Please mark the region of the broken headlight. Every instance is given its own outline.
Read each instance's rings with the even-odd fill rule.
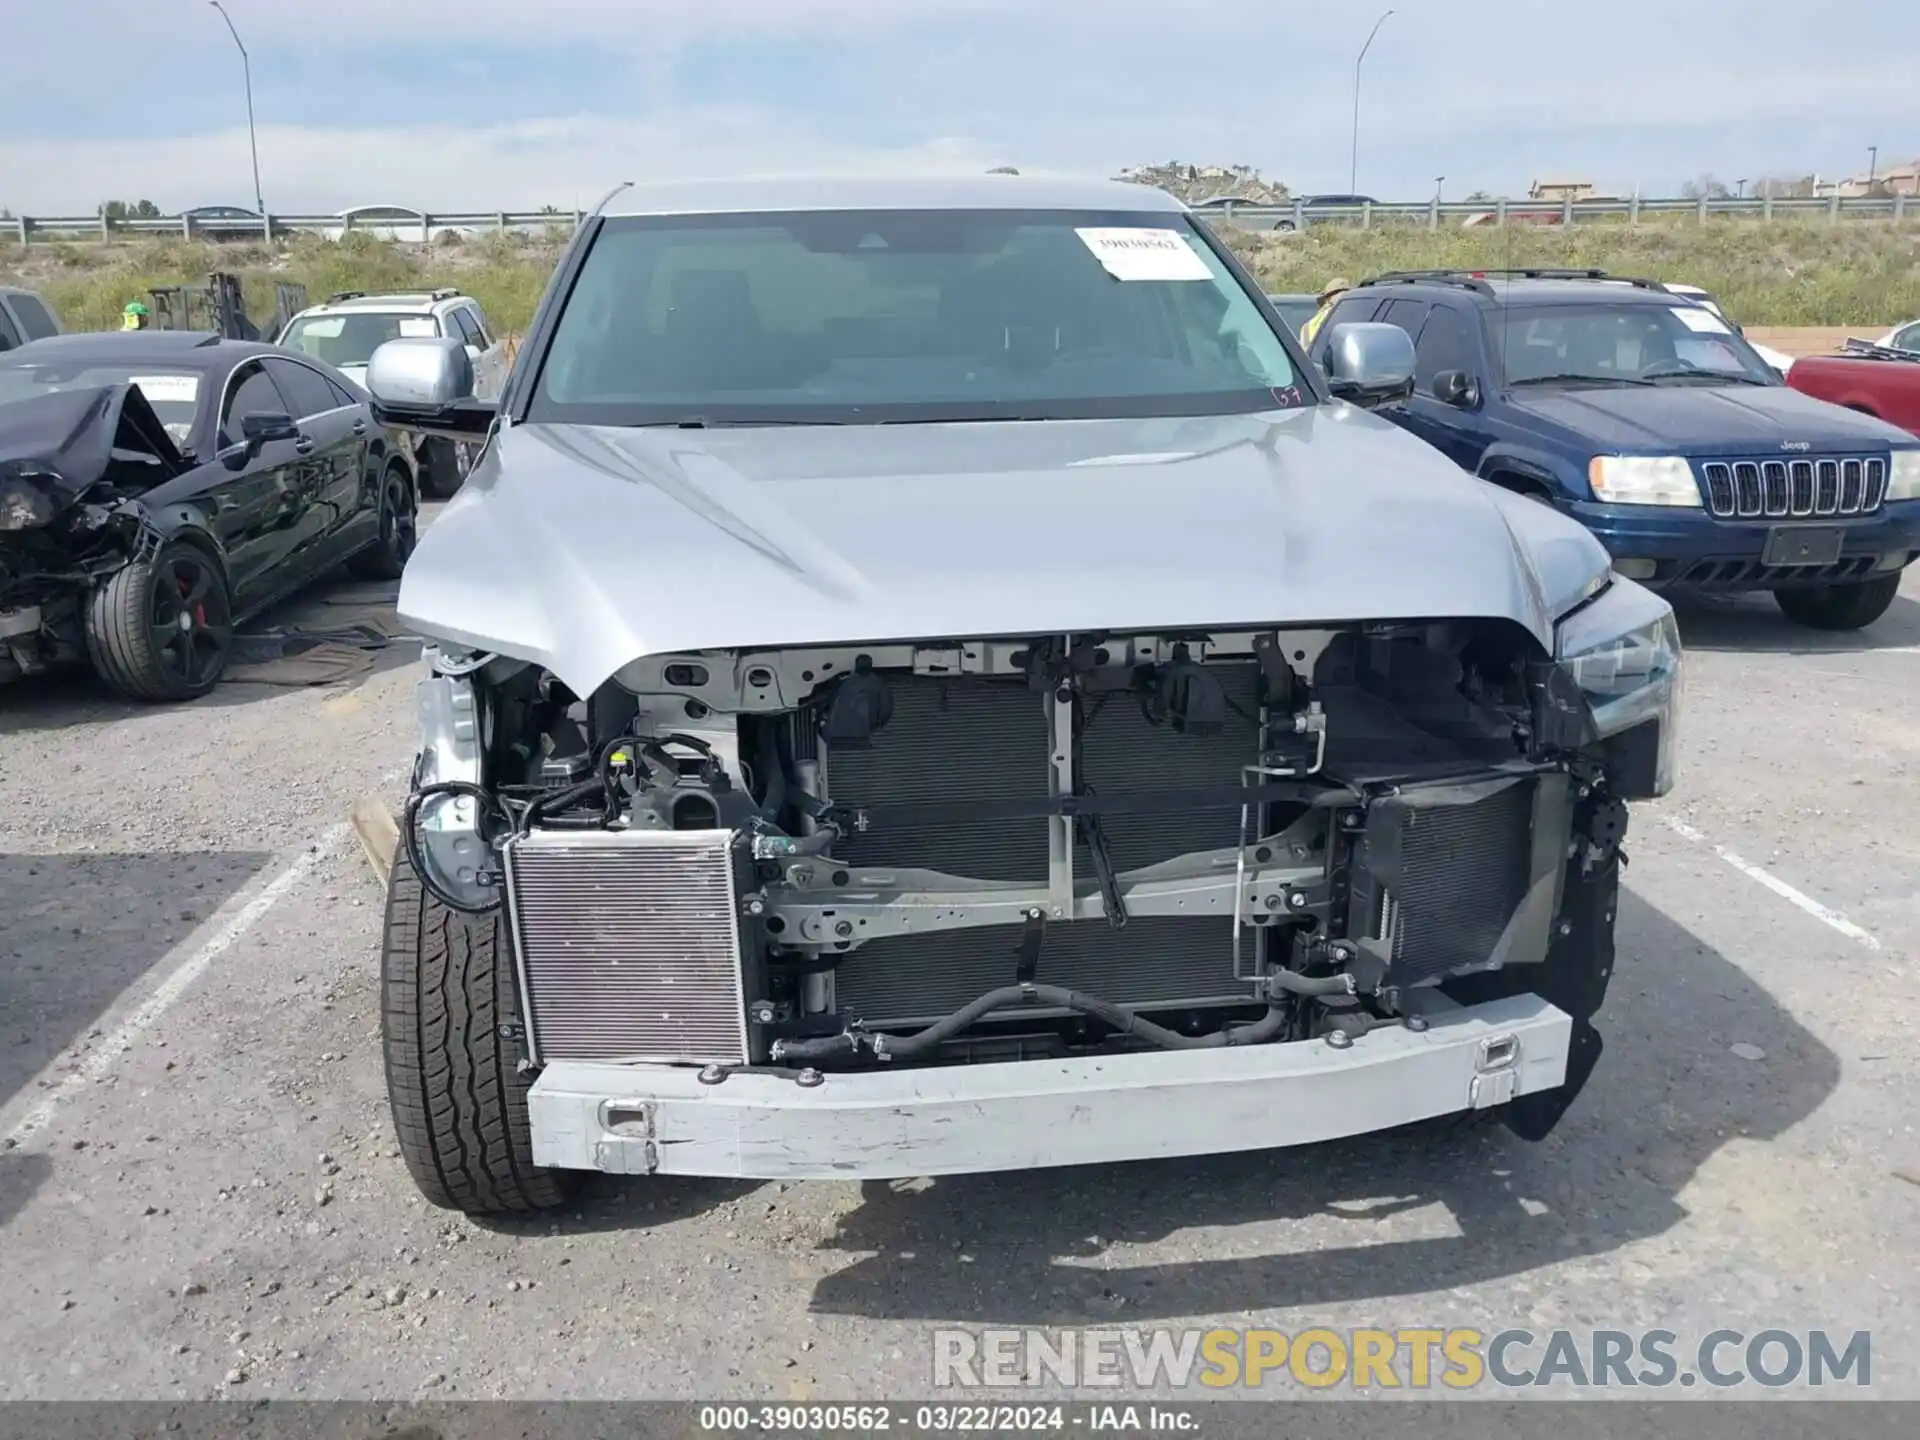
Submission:
[[[1653,745],[1649,780],[1630,788],[1661,796],[1673,787],[1676,769],[1677,725],[1683,689],[1683,650],[1671,607],[1655,594],[1629,581],[1617,580],[1602,597],[1561,623],[1555,640],[1560,669],[1572,678],[1592,712],[1599,740],[1612,743],[1652,721],[1657,728],[1639,732],[1639,738]]]
[[[49,496],[47,483],[58,478],[32,471],[0,474],[0,531],[21,531],[40,528],[54,520],[58,508]]]

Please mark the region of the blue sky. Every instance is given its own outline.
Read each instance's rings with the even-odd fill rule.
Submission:
[[[720,171],[1028,168],[1104,172],[1145,161],[1248,163],[1304,191],[1346,189],[1351,145],[1353,58],[1382,5],[1263,0],[706,0],[228,0],[252,56],[263,187],[271,209],[298,213],[380,201],[441,209],[589,205],[615,181]],[[1920,35],[1911,0],[1832,0],[1823,7],[1777,0],[1403,0],[1381,29],[1362,71],[1359,187],[1384,198],[1425,198],[1444,174],[1446,193],[1521,193],[1536,175],[1580,176],[1612,192],[1670,193],[1691,176],[1862,172],[1876,143],[1882,164],[1920,157]],[[239,56],[206,0],[77,0],[28,8],[6,20],[9,83],[0,92],[0,204],[24,213],[84,213],[107,196],[151,196],[164,207],[252,201]]]

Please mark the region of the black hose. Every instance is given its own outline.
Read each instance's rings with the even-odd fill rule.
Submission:
[[[988,992],[955,1013],[910,1036],[871,1035],[870,1042],[877,1056],[899,1059],[919,1056],[997,1010],[1021,1008],[1036,1002],[1072,1010],[1098,1018],[1115,1029],[1165,1049],[1206,1049],[1262,1043],[1285,1028],[1291,1011],[1274,1004],[1260,1021],[1199,1036],[1187,1036],[1143,1019],[1103,999],[1060,987],[1039,984],[1007,986]],[[780,1042],[778,1059],[807,1061],[837,1057],[849,1053],[850,1036],[842,1035],[818,1039]]]
[[[476,833],[485,844],[485,828],[481,821],[486,814],[500,811],[499,801],[482,786],[464,781],[446,781],[413,789],[405,803],[399,831],[399,841],[409,864],[425,889],[444,906],[466,914],[487,914],[500,907],[501,901],[497,885],[493,899],[483,904],[474,904],[450,893],[437,882],[425,861],[418,831],[418,814],[424,802],[436,796],[460,796],[474,799],[479,812],[476,818]]]
[[[786,804],[788,792],[787,766],[779,742],[781,722],[773,717],[763,717],[759,725],[760,749],[766,774],[765,793],[760,808],[762,815],[776,824]]]
[[[1269,987],[1300,996],[1315,997],[1355,995],[1357,991],[1351,976],[1345,972],[1324,976],[1308,976],[1289,971],[1279,970],[1268,973],[1266,980]]]

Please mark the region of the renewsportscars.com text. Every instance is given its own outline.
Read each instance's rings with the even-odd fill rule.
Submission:
[[[942,1389],[1129,1387],[1139,1390],[1284,1387],[1461,1391],[1485,1388],[1625,1389],[1870,1386],[1871,1333],[1773,1328],[1750,1331],[1719,1329],[1689,1341],[1670,1331],[1423,1328],[1337,1330],[1318,1326],[1291,1333],[1270,1329],[936,1330],[933,1334],[933,1384]]]

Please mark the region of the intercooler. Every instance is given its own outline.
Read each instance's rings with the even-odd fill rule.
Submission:
[[[890,809],[926,806],[926,818],[855,836],[838,850],[862,867],[908,866],[970,877],[1045,885],[1048,873],[1048,830],[1044,817],[950,824],[938,815],[942,802],[1045,799],[1049,772],[1045,700],[1020,681],[908,677],[891,680],[894,716],[865,749],[840,748],[827,757],[828,788],[835,803]],[[1049,925],[1033,978],[1131,1007],[1248,1000],[1249,986],[1233,979],[1232,926],[1229,918],[1140,916],[1117,930],[1101,919]],[[1120,693],[1084,704],[1075,778],[1081,789],[1103,794],[1231,789],[1260,754],[1256,665],[1211,665],[1230,704],[1218,734],[1188,734],[1147,720],[1138,694]],[[932,1021],[1017,978],[1018,928],[1001,926],[877,940],[851,951],[836,973],[837,1008],[876,1026]],[[1104,827],[1114,870],[1121,873],[1195,851],[1230,848],[1239,840],[1239,808],[1105,817]],[[1075,877],[1090,884],[1096,874],[1088,848],[1078,845]]]
[[[748,976],[740,943],[739,914],[746,876],[730,831],[622,832],[536,830],[504,846],[504,874],[530,1051],[536,1061],[615,1060],[742,1064],[748,1058],[746,1011]]]

